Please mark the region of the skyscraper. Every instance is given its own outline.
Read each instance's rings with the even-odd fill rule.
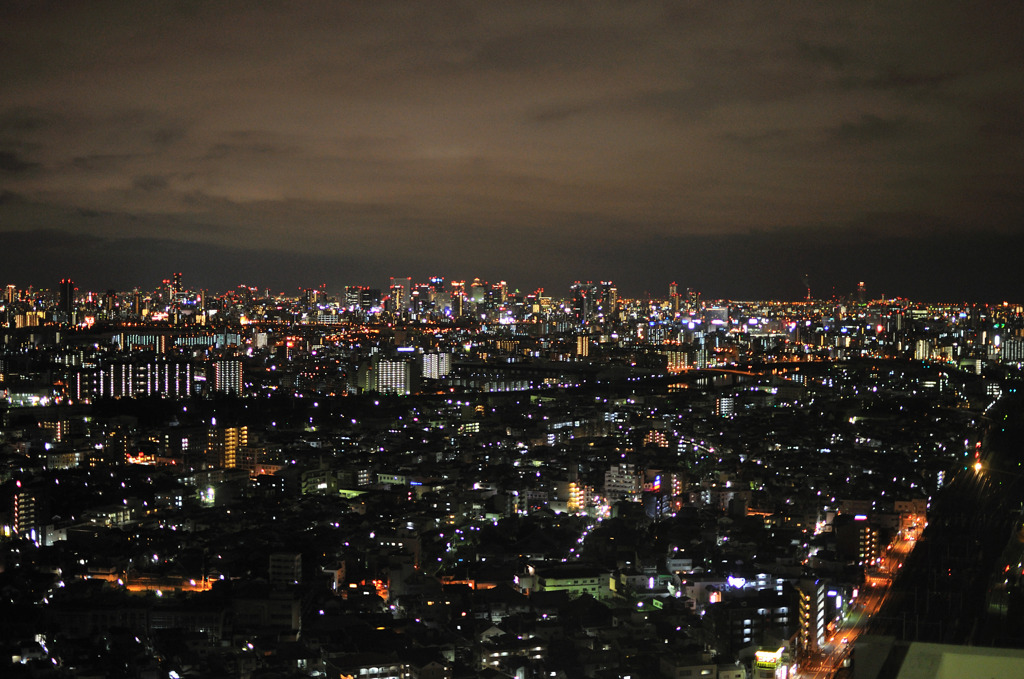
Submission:
[[[74,281],[70,279],[61,279],[59,291],[60,296],[59,305],[59,311],[63,316],[62,321],[73,324],[75,321],[75,294],[76,290]]]
[[[411,277],[391,277],[390,282],[389,289],[391,297],[391,310],[395,312],[399,312],[410,309],[412,304],[411,295]]]

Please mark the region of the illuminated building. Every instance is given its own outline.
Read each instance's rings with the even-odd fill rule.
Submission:
[[[465,281],[451,281],[452,290],[451,291],[451,301],[452,315],[456,317],[462,316],[465,311],[465,302],[466,298]]]
[[[605,487],[605,495],[611,503],[620,500],[635,500],[639,495],[642,487],[640,475],[634,464],[620,463],[609,468],[604,477]]]
[[[354,310],[359,309],[364,311],[368,311],[376,307],[379,307],[381,302],[381,291],[378,289],[372,289],[366,286],[347,286],[345,294],[345,305],[347,309]]]
[[[59,311],[62,315],[62,322],[74,324],[75,320],[75,313],[76,309],[75,302],[75,295],[76,289],[74,281],[70,279],[61,279],[59,285]]]
[[[519,587],[528,593],[532,591],[541,592],[563,591],[568,593],[570,597],[577,597],[587,593],[597,599],[607,599],[611,597],[610,583],[611,575],[609,571],[587,566],[578,566],[569,564],[540,567],[528,566],[525,573],[518,575]]]
[[[596,284],[590,281],[585,282],[575,281],[570,288],[570,304],[577,321],[583,324],[601,322],[615,315],[618,300],[617,289],[611,281],[602,281]]]
[[[239,451],[248,445],[248,429],[245,425],[240,427],[220,427],[210,428],[207,432],[207,441],[204,453],[208,467],[235,468],[239,466]]]
[[[473,282],[470,284],[469,299],[474,305],[480,305],[485,302],[486,294],[486,287],[485,283],[482,283],[479,278],[474,278]]]
[[[817,652],[825,642],[826,627],[825,594],[825,586],[818,580],[801,580],[797,585],[800,601],[799,606],[800,644],[803,651]]]
[[[688,353],[683,350],[665,350],[658,352],[667,357],[667,372],[672,373],[681,372],[688,367]]]
[[[125,465],[132,450],[132,445],[134,437],[131,429],[127,426],[115,425],[106,435],[102,444],[98,444],[96,448],[90,450],[89,466],[93,467],[110,465],[117,466]]]
[[[570,513],[580,513],[584,511],[588,504],[588,494],[592,493],[592,488],[578,481],[570,481],[568,485],[567,511]]]
[[[709,307],[704,310],[704,321],[710,325],[723,326],[728,326],[729,318],[729,308],[719,306],[717,307]]]
[[[724,396],[716,398],[715,409],[715,414],[724,418],[731,418],[735,413],[735,398],[731,396]]]
[[[438,379],[449,374],[451,370],[451,355],[448,353],[427,353],[422,356],[422,376],[429,379]]]
[[[1009,337],[1002,343],[1001,352],[1001,361],[1008,363],[1015,363],[1017,364],[1024,363],[1024,338],[1018,337]]]
[[[47,515],[45,508],[45,498],[40,492],[40,488],[28,485],[18,481],[12,500],[11,513],[11,531],[15,534],[34,540],[38,540],[42,533],[42,518]]]
[[[589,338],[585,335],[579,335],[576,339],[576,356],[585,357],[589,356]]]
[[[315,309],[318,305],[322,303],[324,296],[324,290],[317,288],[309,288],[304,290],[304,295],[303,299],[304,307],[308,310]]]
[[[375,374],[376,391],[385,394],[409,395],[412,390],[412,366],[410,361],[406,359],[381,359],[377,364]]]
[[[184,398],[191,396],[194,377],[191,363],[186,361],[170,361],[163,357],[157,357],[151,361],[137,365],[135,394],[148,396],[157,395],[167,398]]]
[[[118,398],[131,397],[135,396],[134,379],[134,366],[129,362],[116,362],[102,365],[99,372],[99,383],[98,396],[102,398]]]
[[[869,522],[867,514],[840,514],[833,522],[833,529],[838,550],[859,565],[867,567],[872,565],[880,557],[882,549],[882,541],[880,531],[878,527]],[[873,520],[877,522],[877,516],[872,516]],[[898,514],[896,518],[898,527]]]
[[[391,276],[389,288],[390,301],[389,310],[393,312],[399,312],[408,310],[412,308],[411,285],[411,277],[396,278]]]
[[[790,675],[790,660],[784,646],[773,650],[759,649],[755,653],[752,679],[787,679]]]
[[[644,435],[643,445],[646,447],[651,446],[665,448],[669,447],[669,441],[664,431],[653,429],[649,429]]]
[[[17,314],[15,317],[15,327],[19,328],[32,327],[36,327],[40,325],[44,317],[44,313],[41,311],[28,311],[28,312]]]
[[[497,304],[503,304],[506,302],[508,291],[506,281],[501,281],[493,285],[492,286],[492,291],[493,301]]]
[[[234,358],[223,358],[214,361],[214,391],[221,393],[234,393],[241,396],[244,392],[243,383],[242,363],[240,359]]]

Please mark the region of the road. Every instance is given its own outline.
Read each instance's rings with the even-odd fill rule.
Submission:
[[[907,641],[1011,647],[1024,647],[1024,631],[1020,623],[1024,617],[1018,567],[1024,560],[1020,531],[1024,493],[1024,455],[1024,403],[1017,397],[1003,400],[992,411],[977,466],[962,468],[935,498],[929,511],[929,525],[893,584],[884,608],[869,622],[870,633],[889,635]]]
[[[832,634],[826,638],[822,653],[804,658],[799,665],[795,676],[801,679],[832,679],[846,664],[856,639],[869,628],[870,622],[880,611],[890,595],[890,588],[894,578],[901,570],[916,543],[914,539],[899,539],[888,546],[878,567],[867,572],[864,586],[858,593],[847,616]]]

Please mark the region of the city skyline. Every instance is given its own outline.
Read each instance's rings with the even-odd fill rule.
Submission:
[[[803,299],[806,275],[816,298],[849,292],[863,279],[872,297],[995,302],[1022,298],[1024,277],[1015,255],[1024,247],[1024,48],[1019,41],[1024,9],[1017,3],[977,5],[947,1],[924,5],[871,7],[858,3],[789,3],[785,6],[636,3],[563,4],[343,3],[182,5],[178,3],[59,5],[13,2],[0,9],[0,221],[0,270],[8,281],[50,287],[66,276],[95,289],[145,287],[169,271],[187,271],[198,288],[225,289],[250,280],[282,291],[326,283],[328,288],[402,275],[424,280],[432,273],[513,281],[522,289],[565,290],[574,280],[613,278],[624,296],[660,295],[672,279],[714,298]]]
[[[577,295],[577,288],[608,287],[617,300],[633,302],[656,301],[667,303],[677,299],[696,308],[716,304],[811,304],[850,303],[862,305],[904,303],[918,305],[1019,306],[1018,300],[985,301],[921,299],[875,292],[864,280],[841,289],[833,288],[825,294],[818,294],[805,274],[803,281],[804,297],[784,298],[764,296],[738,297],[710,297],[701,290],[670,281],[653,291],[647,290],[635,295],[623,295],[617,283],[609,277],[583,281],[578,280],[559,288],[529,288],[514,281],[477,276],[459,279],[446,276],[439,272],[423,278],[376,276],[372,279],[329,286],[325,283],[306,282],[286,290],[266,285],[260,280],[249,280],[219,288],[207,286],[183,272],[166,273],[164,279],[155,271],[150,279],[129,288],[113,288],[100,281],[94,285],[79,284],[74,278],[63,277],[55,284],[7,281],[1,301],[23,301],[40,296],[49,298],[63,310],[73,302],[97,301],[112,293],[122,297],[133,294],[173,301],[178,295],[190,299],[231,297],[243,289],[256,298],[265,297],[300,301],[315,292],[318,304],[343,302],[347,294],[359,291],[373,293],[385,301],[397,297],[407,300],[408,288],[396,291],[395,286],[409,285],[433,293],[460,293],[467,303],[473,300],[471,288],[478,286],[484,290],[488,300],[493,300],[493,294],[500,290],[502,298],[524,300],[539,297],[554,301],[571,302]]]

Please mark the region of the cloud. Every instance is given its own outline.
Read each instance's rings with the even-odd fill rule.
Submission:
[[[154,175],[145,175],[134,178],[133,182],[133,187],[142,191],[157,191],[165,189],[169,186],[169,180],[165,177]]]
[[[464,271],[488,260],[512,274],[569,267],[564,252],[584,242],[592,262],[634,272],[640,266],[602,253],[629,253],[632,242],[725,244],[730,249],[751,233],[772,233],[780,244],[794,234],[827,235],[880,214],[922,215],[969,235],[1020,230],[1024,209],[1019,199],[1024,161],[1024,51],[1019,37],[1024,5],[1002,3],[973,7],[947,0],[914,7],[845,1],[776,3],[546,2],[489,3],[431,2],[178,3],[155,0],[144,7],[117,1],[47,5],[8,2],[0,8],[0,164],[5,190],[24,199],[0,206],[0,232],[54,226],[116,241],[130,236],[317,257],[326,250],[410,267],[433,260]]]
[[[15,173],[24,172],[38,166],[34,163],[28,162],[22,159],[16,154],[12,152],[6,152],[0,151],[0,172]]]
[[[884,118],[866,113],[853,122],[845,122],[832,132],[833,139],[841,142],[866,143],[890,140],[905,137],[908,133],[913,131],[913,127],[907,120],[900,118]]]

